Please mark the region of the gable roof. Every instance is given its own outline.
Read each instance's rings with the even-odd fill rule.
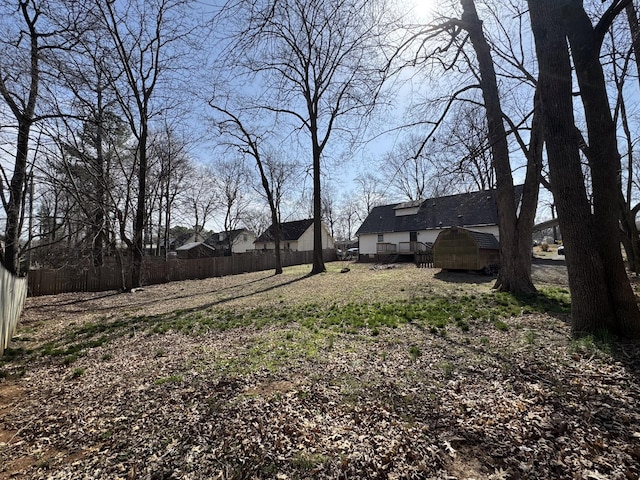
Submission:
[[[301,220],[289,222],[284,222],[280,224],[280,241],[293,241],[298,240],[313,223],[313,219],[304,219],[306,220]],[[268,229],[256,239],[254,243],[269,242],[274,241],[273,226],[271,224]]]
[[[215,248],[203,242],[190,242],[180,247],[176,248],[176,251],[187,251],[201,246],[208,250],[215,251]]]
[[[244,228],[223,232],[214,233],[205,240],[206,244],[214,247],[222,245],[228,245],[229,241],[233,242],[237,236],[244,232],[251,233],[248,229]]]
[[[498,225],[498,216],[496,200],[497,194],[496,190],[481,191],[426,199],[419,201],[399,203],[374,207],[356,233],[356,235],[393,232],[418,231],[458,226],[470,227],[484,225]],[[396,216],[396,210],[406,208],[418,206],[418,212],[412,215]],[[516,204],[520,203],[523,189],[522,185],[515,186]]]

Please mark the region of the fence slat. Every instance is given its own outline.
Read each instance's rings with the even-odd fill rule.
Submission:
[[[27,279],[15,277],[3,267],[0,265],[0,357],[4,352],[15,331],[23,308],[27,293]]]
[[[143,284],[150,285],[192,279],[200,279],[275,269],[275,254],[271,251],[264,252],[260,251],[234,255],[227,257],[217,257],[197,259],[175,259],[168,261],[159,261],[154,257],[147,258],[143,264]],[[71,292],[95,292],[122,289],[122,273],[117,266],[107,265],[80,270],[71,268],[51,269],[38,269],[30,271],[28,277],[28,292],[30,296],[48,295]],[[300,265],[312,263],[312,252],[282,252],[282,266]],[[336,260],[336,250],[324,250],[323,255],[326,262]],[[126,274],[130,286],[130,270]]]

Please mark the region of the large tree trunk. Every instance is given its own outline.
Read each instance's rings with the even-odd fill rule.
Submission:
[[[619,175],[621,165],[617,142],[616,127],[612,118],[603,70],[599,57],[601,44],[581,1],[572,0],[566,9],[565,22],[586,119],[589,143],[589,152],[588,159],[592,174],[593,206],[594,221],[598,228],[595,231],[605,271],[607,288],[616,315],[614,331],[624,336],[640,336],[640,312],[626,272],[621,252],[619,234],[619,221],[621,185]]]
[[[321,196],[321,150],[317,140],[317,121],[312,121],[312,125],[316,125],[316,129],[312,128],[313,158],[313,204],[314,220],[313,225],[314,229],[313,262],[311,276],[326,271],[323,257],[322,238],[322,219]]]
[[[92,222],[92,255],[94,267],[99,267],[103,265],[103,255],[106,242],[104,225],[105,221],[104,215],[105,209],[105,186],[104,169],[103,134],[104,118],[103,113],[102,88],[98,79],[97,98],[97,103],[96,134],[94,143],[96,151],[94,169],[93,174],[96,187],[94,212]]]
[[[528,0],[539,66],[538,89],[543,113],[545,137],[551,182],[560,225],[566,247],[565,253],[572,301],[572,327],[574,334],[579,335],[607,330],[626,336],[638,336],[640,331],[637,327],[638,311],[627,302],[628,293],[615,293],[617,287],[628,292],[630,285],[620,261],[612,257],[621,256],[617,233],[617,205],[611,209],[610,200],[616,201],[617,196],[609,197],[612,193],[609,169],[615,169],[615,161],[606,166],[601,158],[595,158],[593,177],[599,172],[606,178],[595,180],[593,185],[594,197],[598,195],[598,213],[592,215],[580,162],[579,141],[575,126],[572,97],[572,73],[566,35],[567,24],[562,22],[563,13],[555,0]],[[586,116],[593,115],[591,108],[585,105]],[[608,214],[602,209],[609,204],[608,216],[615,220],[603,218]],[[607,235],[615,238],[615,243],[604,239]],[[616,225],[613,230],[607,230],[613,221]],[[605,245],[613,251],[601,252]],[[606,144],[611,148],[609,139],[602,139]],[[605,265],[605,261],[612,261],[615,265]],[[590,118],[588,124],[597,120]]]
[[[278,221],[277,215],[272,214],[273,230],[274,237],[275,255],[275,269],[274,274],[279,275],[283,273],[282,261],[281,246],[280,248],[281,243],[280,236],[281,238],[279,219]]]
[[[625,245],[627,253],[628,263],[631,270],[637,274],[640,273],[640,234],[636,225],[636,217],[638,210],[638,206],[632,208],[631,181],[634,167],[632,145],[629,144],[628,159],[628,183],[626,200],[623,196],[622,201],[623,213],[621,219],[623,226],[624,233],[628,239]],[[638,21],[637,12],[634,4],[631,0],[626,7],[626,15],[632,39],[632,44],[637,71],[640,72],[640,27]],[[631,144],[631,138],[628,123],[625,118],[627,113],[623,111],[623,124],[628,141]]]
[[[481,80],[481,85],[487,118],[488,131],[494,169],[496,176],[498,216],[500,240],[500,260],[501,266],[495,288],[516,293],[532,293],[536,291],[531,279],[531,247],[532,231],[538,192],[537,185],[538,177],[528,178],[529,184],[526,190],[527,196],[526,209],[518,220],[516,201],[507,140],[495,71],[490,49],[482,30],[482,23],[478,17],[473,0],[460,0],[463,8],[462,25],[468,33],[477,57]]]
[[[147,128],[144,123],[141,127],[141,134],[139,140],[139,146],[138,153],[139,157],[138,184],[138,194],[135,219],[134,220],[134,236],[132,258],[132,286],[133,288],[142,286],[142,264],[144,252],[144,234],[146,207],[146,188],[147,166]]]
[[[10,184],[9,200],[6,211],[7,216],[5,227],[5,245],[3,259],[3,265],[11,274],[17,275],[19,268],[19,248],[20,226],[22,222],[22,209],[25,184],[28,153],[28,147],[31,123],[27,120],[21,120],[18,127],[17,145],[13,175]]]

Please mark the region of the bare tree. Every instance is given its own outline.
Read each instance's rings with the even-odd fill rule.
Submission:
[[[164,122],[162,129],[155,134],[150,153],[155,163],[152,174],[155,183],[158,189],[158,195],[157,216],[158,214],[156,248],[158,252],[164,250],[165,258],[168,258],[170,247],[170,233],[173,210],[180,193],[184,191],[186,181],[193,168],[187,152],[188,146],[186,139],[180,138],[168,122]]]
[[[622,242],[625,249],[630,270],[636,273],[640,273],[640,234],[636,224],[636,218],[640,209],[640,205],[637,201],[637,196],[640,186],[637,180],[638,159],[634,151],[638,142],[637,129],[637,119],[634,126],[634,102],[638,89],[630,86],[631,81],[635,80],[633,76],[633,67],[635,66],[636,79],[640,79],[637,75],[640,70],[640,28],[638,22],[637,11],[632,1],[625,6],[626,22],[613,23],[609,33],[609,42],[604,46],[609,50],[603,53],[607,55],[610,74],[616,86],[617,96],[614,114],[614,122],[621,127],[624,137],[624,147],[626,151],[621,152],[626,161],[621,172],[622,184],[620,201],[621,207],[620,221],[622,232]]]
[[[440,174],[449,185],[459,185],[465,189],[471,188],[475,190],[493,190],[496,186],[495,173],[493,169],[491,150],[487,128],[486,116],[482,111],[480,106],[466,102],[460,104],[447,124],[449,128],[444,130],[440,135],[444,151],[435,162],[440,168]]]
[[[0,261],[13,275],[19,272],[19,243],[21,226],[23,221],[31,134],[33,126],[52,115],[37,108],[43,99],[43,93],[52,88],[50,84],[57,75],[46,76],[55,50],[71,47],[74,40],[72,35],[65,36],[77,19],[77,12],[71,7],[62,17],[55,9],[59,4],[30,0],[19,0],[15,2],[4,0],[0,4],[0,57],[0,95],[6,107],[6,112],[15,122],[11,127],[16,136],[14,158],[10,170],[1,164],[0,194],[6,215],[4,242],[4,249],[0,249]]]
[[[235,158],[221,159],[216,161],[214,165],[215,177],[215,182],[219,195],[220,203],[221,207],[224,211],[223,230],[227,233],[226,238],[229,242],[228,247],[231,252],[231,238],[228,233],[235,229],[239,226],[244,214],[250,203],[247,195],[248,183],[248,177],[243,157],[237,157]]]
[[[226,116],[226,119],[218,124],[222,133],[228,135],[231,140],[226,142],[241,153],[250,157],[254,160],[260,176],[260,183],[270,211],[275,257],[275,275],[283,273],[282,266],[280,244],[281,237],[280,232],[280,206],[284,193],[284,189],[292,170],[285,163],[276,161],[273,156],[263,155],[262,137],[250,131],[249,127],[244,125],[239,117],[225,108],[212,104],[213,108]],[[255,233],[259,235],[258,229],[264,231],[267,227],[258,227]],[[247,216],[247,208],[244,213],[245,219]],[[257,218],[254,214],[251,218]]]
[[[348,242],[351,241],[358,225],[359,220],[358,203],[353,193],[348,193],[343,195],[339,210],[337,221],[337,239],[343,240]]]
[[[322,204],[321,181],[322,160],[326,156],[331,137],[339,133],[350,135],[356,134],[359,125],[376,104],[381,86],[386,74],[384,52],[385,36],[389,34],[390,23],[385,19],[386,8],[380,2],[368,0],[285,0],[238,1],[232,15],[243,20],[234,38],[232,56],[235,66],[243,69],[256,79],[264,80],[270,92],[262,92],[258,107],[289,117],[297,128],[306,133],[310,143],[310,156],[313,174],[314,246],[312,275],[325,270],[322,252],[321,229]]]
[[[212,221],[216,212],[221,205],[222,201],[216,180],[216,173],[211,166],[193,166],[193,170],[187,174],[189,179],[184,192],[181,196],[182,200],[182,208],[194,222],[194,232],[201,235],[204,230],[205,225]]]
[[[374,174],[370,172],[360,173],[355,179],[355,182],[357,186],[355,193],[361,205],[358,215],[360,223],[364,221],[364,220],[374,207],[383,204],[387,199],[382,187],[382,181]]]
[[[500,258],[501,268],[494,288],[513,292],[530,293],[536,290],[531,280],[531,240],[538,195],[539,180],[542,162],[541,153],[540,123],[535,121],[531,134],[531,148],[528,153],[526,178],[520,206],[516,201],[509,150],[496,74],[490,48],[482,29],[482,24],[476,10],[474,0],[461,0],[463,11],[460,25],[468,34],[478,62],[480,86],[483,96],[487,119],[488,137],[491,148],[493,167],[496,177],[497,197],[500,237]]]
[[[442,171],[434,161],[436,155],[431,151],[427,152],[425,148],[417,155],[413,155],[413,147],[416,142],[410,139],[400,143],[398,147],[384,156],[380,167],[389,173],[390,181],[390,188],[400,196],[408,200],[416,200],[428,197],[437,196],[447,193],[441,185]]]
[[[132,287],[140,286],[142,282],[142,265],[144,233],[147,222],[146,200],[149,153],[150,121],[163,108],[168,108],[168,102],[161,103],[158,92],[161,83],[173,68],[177,68],[179,45],[189,34],[191,28],[183,24],[187,2],[183,0],[135,0],[124,4],[96,1],[92,6],[108,36],[121,69],[118,76],[109,79],[114,89],[124,116],[136,141],[137,195],[132,233],[132,238],[123,237],[132,253]]]

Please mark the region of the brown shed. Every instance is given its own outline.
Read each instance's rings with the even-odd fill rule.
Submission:
[[[192,242],[184,245],[176,249],[178,259],[192,259],[212,257],[216,256],[216,250],[212,247],[203,242]]]
[[[440,232],[433,246],[434,268],[457,270],[474,270],[495,271],[499,265],[499,242],[493,234],[473,231],[459,227],[451,227]]]

